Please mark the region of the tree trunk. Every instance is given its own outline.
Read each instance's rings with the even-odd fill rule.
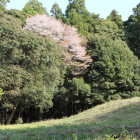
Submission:
[[[38,110],[39,115],[38,113],[39,117],[39,121],[42,121],[42,113],[40,107]]]
[[[14,106],[12,111],[7,120],[6,125],[9,125],[16,110],[19,102],[17,102],[15,106]]]
[[[1,115],[1,125],[4,125],[5,124],[5,120],[4,113],[2,110]]]

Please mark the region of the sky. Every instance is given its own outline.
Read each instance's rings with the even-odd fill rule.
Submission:
[[[100,17],[105,19],[111,12],[114,9],[118,11],[118,14],[122,16],[123,21],[126,21],[131,14],[133,14],[133,10],[132,9],[137,6],[136,5],[140,3],[140,0],[85,0],[86,5],[86,9],[91,13],[99,14],[100,16]],[[43,4],[44,5],[42,6],[47,8],[47,12],[49,13],[54,3],[58,3],[63,12],[64,13],[69,2],[68,0],[37,0]],[[15,9],[22,10],[26,3],[30,1],[28,0],[10,0],[10,3],[7,4],[7,9]]]

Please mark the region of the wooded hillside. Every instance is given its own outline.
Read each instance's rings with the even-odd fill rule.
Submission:
[[[134,14],[130,15],[127,21],[122,21],[121,17],[116,10],[112,10],[109,16],[105,19],[100,18],[98,15],[88,12],[85,6],[85,0],[76,0],[70,1],[64,14],[57,3],[54,4],[51,11],[52,15],[50,15],[39,1],[35,0],[30,0],[21,11],[16,9],[6,10],[6,3],[9,1],[0,1],[0,115],[1,124],[20,123],[30,122],[44,120],[50,118],[59,118],[75,114],[99,104],[112,100],[131,98],[135,96],[140,96],[140,50],[139,43],[140,39],[139,20],[139,11],[140,3],[133,9]]]

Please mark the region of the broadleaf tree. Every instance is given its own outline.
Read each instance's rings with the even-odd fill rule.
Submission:
[[[55,42],[50,39],[46,39],[35,34],[31,32],[24,31],[22,28],[22,20],[20,23],[15,17],[9,16],[1,12],[0,25],[0,51],[0,88],[3,89],[4,94],[1,99],[0,104],[1,108],[0,109],[2,121],[0,122],[3,124],[10,124],[15,113],[18,108],[23,108],[23,110],[28,110],[32,107],[36,109],[41,113],[44,110],[48,111],[51,106],[53,105],[52,101],[54,89],[59,85],[63,84],[63,76],[65,72],[65,66],[62,60],[62,56],[60,47]],[[7,118],[4,117],[6,114]]]
[[[77,29],[71,26],[69,26],[60,21],[55,19],[52,17],[45,15],[46,14],[42,15],[38,14],[29,18],[27,18],[25,27],[23,29],[28,31],[32,31],[42,36],[49,37],[58,42],[58,44],[62,47],[63,53],[65,57],[64,59],[67,65],[72,66],[74,67],[73,72],[73,74],[81,74],[86,72],[89,66],[89,64],[92,61],[89,55],[87,55],[86,48],[86,47],[82,45],[82,41],[83,43],[86,39],[85,38],[78,35],[77,30]]]

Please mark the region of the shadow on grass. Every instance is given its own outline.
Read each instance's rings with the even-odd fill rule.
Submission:
[[[13,129],[0,130],[0,136],[1,140],[94,140],[92,139],[100,140],[104,140],[106,134],[107,135],[111,135],[120,133],[120,132],[124,130],[120,129],[113,128],[106,126],[100,126],[88,124],[61,124],[63,125],[47,126],[42,126],[31,128]]]
[[[133,104],[124,106],[124,107],[118,109],[111,112],[109,112],[101,116],[96,116],[96,119],[91,116],[88,118],[84,119],[80,119],[80,118],[71,123],[69,123],[55,124],[57,125],[52,124],[52,126],[41,126],[41,124],[37,123],[35,123],[37,124],[32,126],[32,124],[28,125],[27,124],[25,128],[19,129],[13,129],[14,125],[11,126],[12,129],[8,128],[8,127],[4,129],[0,129],[0,140],[104,140],[106,134],[107,135],[117,135],[121,134],[124,130],[128,130],[131,134],[136,134],[139,138],[140,136],[140,120],[140,103],[135,103]],[[93,119],[94,121],[91,120]],[[59,123],[59,119],[58,122]]]
[[[100,114],[96,115],[98,116],[93,116],[89,114],[89,117],[85,119],[80,119],[80,118],[76,120],[75,119],[75,123],[81,123],[86,122],[84,123],[90,122],[88,123],[93,122],[103,125],[101,124],[108,124],[125,125],[129,125],[140,124],[140,102],[137,103],[135,103],[128,105],[124,106],[118,109],[108,112],[102,115]]]

